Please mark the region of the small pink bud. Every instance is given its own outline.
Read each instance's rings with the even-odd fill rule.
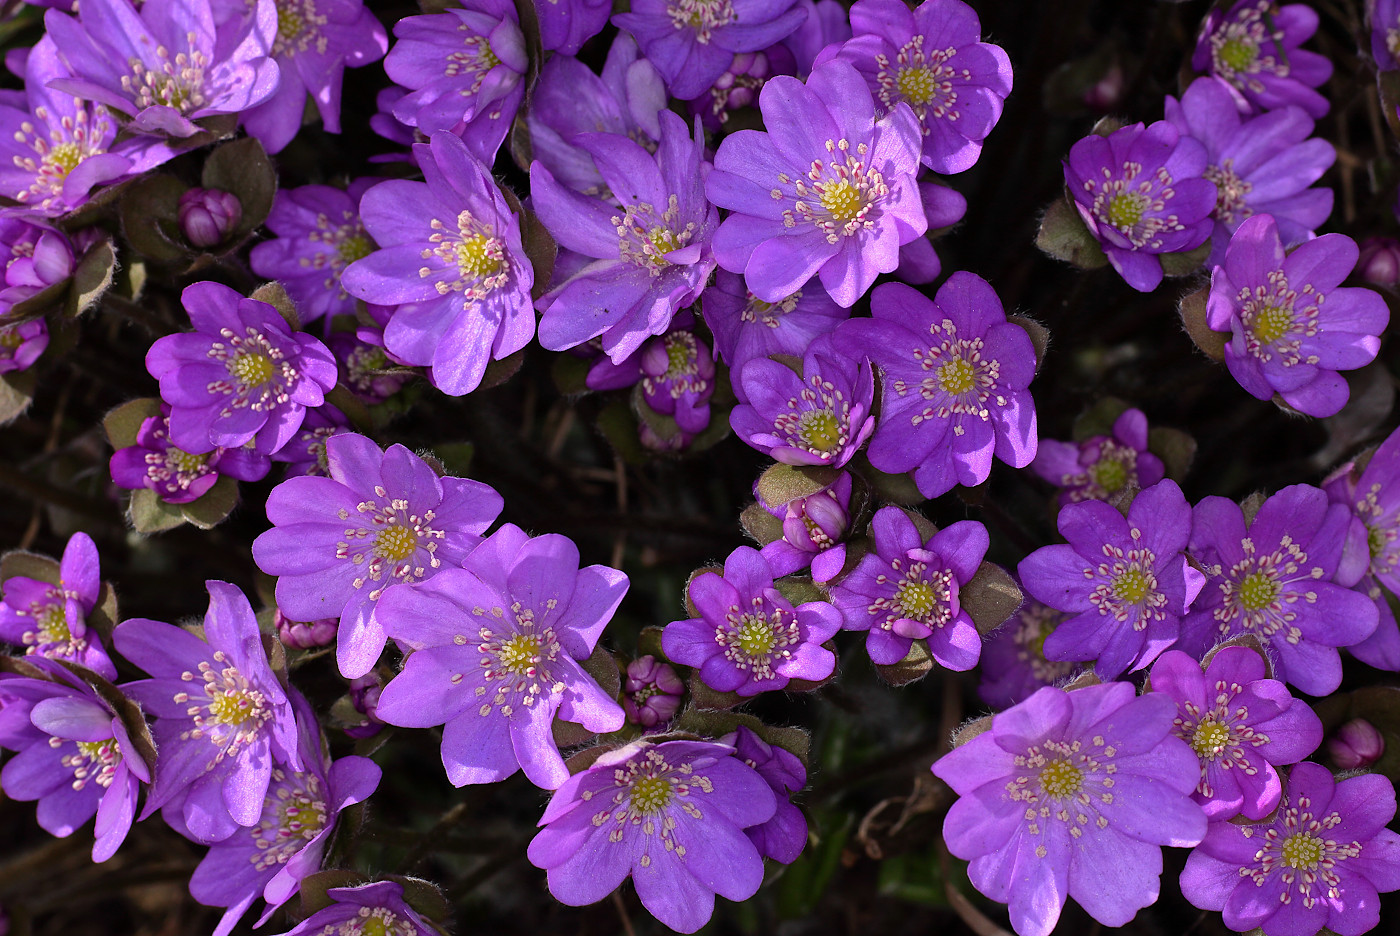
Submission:
[[[1361,278],[1369,283],[1394,288],[1400,287],[1400,240],[1387,237],[1368,237],[1361,243],[1360,254],[1356,269]]]
[[[240,200],[230,192],[217,189],[191,188],[180,197],[178,208],[178,217],[182,232],[191,245],[202,248],[214,246],[225,240],[241,219],[242,211]]]
[[[628,664],[622,702],[629,721],[648,729],[664,726],[675,714],[679,707],[684,685],[672,667],[650,655],[645,655]]]
[[[287,619],[278,608],[274,615],[274,623],[277,629],[279,639],[286,647],[305,650],[329,645],[335,641],[338,627],[338,620],[333,618],[309,622],[298,622]]]
[[[1385,745],[1384,738],[1376,727],[1364,719],[1355,719],[1343,725],[1327,740],[1326,745],[1329,756],[1339,769],[1346,770],[1368,767],[1377,762],[1384,753]]]

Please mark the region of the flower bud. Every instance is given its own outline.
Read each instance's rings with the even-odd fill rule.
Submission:
[[[1326,742],[1327,753],[1338,769],[1347,770],[1370,767],[1384,754],[1385,744],[1383,736],[1375,726],[1363,719],[1355,719],[1341,726]]]
[[[1356,270],[1363,280],[1376,285],[1394,288],[1400,287],[1400,240],[1387,237],[1369,237],[1362,242]]]
[[[379,732],[385,723],[377,717],[377,704],[382,691],[382,680],[376,672],[372,671],[364,676],[351,680],[349,696],[354,709],[363,715],[365,720],[359,725],[344,729],[346,734],[357,739],[371,736]]]
[[[684,685],[672,667],[650,655],[645,655],[628,664],[622,702],[629,721],[648,729],[664,726],[675,714],[679,707]]]
[[[216,189],[191,188],[180,197],[178,208],[178,217],[182,232],[191,245],[202,248],[211,247],[224,241],[242,218],[242,207],[238,198],[230,192]]]
[[[339,619],[331,618],[310,622],[291,621],[278,608],[273,616],[279,639],[284,646],[296,649],[306,650],[329,645],[335,640]]]

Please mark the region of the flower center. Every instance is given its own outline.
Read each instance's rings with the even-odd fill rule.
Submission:
[[[166,450],[166,462],[175,468],[179,474],[189,474],[200,473],[212,453],[195,454],[186,452],[177,448],[171,447]]]
[[[913,104],[926,105],[932,100],[939,89],[939,83],[933,71],[925,67],[908,67],[899,69],[896,84],[900,95]]]
[[[42,611],[36,616],[35,621],[38,627],[39,642],[43,644],[55,643],[60,644],[66,644],[72,639],[66,615],[66,607],[62,604],[54,603],[46,605]]]
[[[799,419],[799,435],[813,450],[823,453],[830,453],[840,444],[841,438],[840,425],[835,414],[828,410],[806,410]]]
[[[449,225],[437,218],[432,219],[430,226],[433,232],[428,239],[437,246],[423,253],[424,259],[435,256],[446,264],[446,268],[423,265],[418,271],[420,278],[437,278],[434,286],[440,297],[452,292],[460,292],[468,303],[478,301],[505,284],[509,277],[504,240],[495,236],[493,225],[481,222],[467,210],[462,210]]]
[[[502,267],[503,249],[500,240],[481,234],[463,240],[456,245],[456,262],[463,277],[483,277],[495,275]]]
[[[1204,759],[1214,759],[1224,751],[1230,740],[1231,734],[1229,728],[1225,725],[1208,718],[1200,722],[1193,733],[1191,744],[1198,756]]]
[[[1226,66],[1230,71],[1239,72],[1248,70],[1258,56],[1258,46],[1244,37],[1232,37],[1221,42],[1216,53],[1217,62]]]
[[[260,386],[269,382],[275,373],[275,367],[270,358],[263,354],[254,352],[236,355],[227,364],[229,372],[243,385],[249,387]]]
[[[1115,597],[1127,603],[1134,604],[1143,600],[1151,590],[1151,584],[1146,574],[1139,568],[1133,567],[1114,579],[1113,588]]]
[[[949,360],[938,368],[937,373],[939,382],[943,391],[951,395],[961,395],[973,389],[976,383],[976,377],[973,365],[962,357],[956,357]]]
[[[735,14],[731,0],[674,0],[666,6],[668,14],[676,30],[693,29],[697,43],[708,44],[712,36],[713,30],[734,21]]]
[[[120,749],[113,738],[92,742],[74,742],[78,752],[60,757],[60,764],[73,771],[72,789],[81,790],[90,780],[105,789],[110,787],[114,780],[116,769],[122,759]],[[54,738],[50,742],[51,746],[61,746],[62,740]]]
[[[369,255],[373,250],[371,242],[365,234],[355,234],[340,240],[336,246],[337,253],[342,263],[347,265]]]
[[[80,148],[77,144],[69,142],[55,145],[49,151],[45,158],[47,164],[57,169],[59,175],[65,175],[76,167],[82,159],[82,153]]]
[[[663,379],[670,380],[693,373],[694,369],[692,363],[695,348],[693,341],[688,343],[683,341],[667,341],[665,347],[668,365]]]
[[[1113,493],[1122,489],[1128,480],[1128,470],[1121,460],[1114,458],[1104,458],[1088,469],[1093,481],[1107,493]]]
[[[1143,218],[1146,206],[1144,196],[1136,192],[1123,192],[1116,195],[1110,200],[1107,213],[1107,219],[1111,225],[1121,230],[1130,230],[1139,224]]]
[[[897,589],[895,599],[906,616],[920,620],[926,619],[938,604],[939,595],[930,583],[923,581],[904,581]]]
[[[188,50],[177,51],[172,59],[170,52],[165,46],[157,46],[153,54],[159,61],[154,69],[137,57],[129,58],[130,75],[120,77],[122,89],[133,98],[137,107],[143,109],[153,106],[169,106],[182,114],[197,110],[207,103],[204,93],[205,69],[210,63],[206,55],[194,47],[197,37],[192,31],[186,37]]]
[[[1245,198],[1253,189],[1252,183],[1239,177],[1233,170],[1233,159],[1226,159],[1220,166],[1208,165],[1202,175],[1217,186],[1217,205],[1213,216],[1219,220],[1228,223],[1233,222],[1237,216],[1248,217],[1254,212],[1245,202]]]
[[[820,196],[820,203],[833,219],[840,222],[846,222],[855,217],[864,206],[859,190],[848,181],[842,180],[825,187]]]
[[[670,803],[674,796],[674,791],[668,779],[652,776],[643,776],[632,783],[630,791],[630,801],[632,809],[639,814],[654,815],[663,811]]]
[[[278,4],[277,10],[278,30],[277,34],[279,40],[284,41],[294,40],[302,31],[305,24],[298,10],[287,4]]]
[[[252,858],[252,863],[257,870],[264,871],[286,864],[326,827],[328,816],[320,781],[311,773],[290,773],[282,768],[274,768],[259,824],[248,831],[258,851]]]
[[[396,562],[404,560],[412,556],[418,547],[418,536],[414,530],[398,524],[393,524],[378,532],[375,537],[374,548],[376,555]]]
[[[541,658],[542,645],[539,637],[533,634],[520,634],[503,643],[497,651],[497,657],[502,667],[515,675],[533,675]]]
[[[1281,855],[1283,863],[1292,869],[1314,869],[1325,853],[1325,844],[1307,832],[1299,832],[1286,839],[1282,846]]]
[[[1292,309],[1274,305],[1268,305],[1254,315],[1250,324],[1253,335],[1260,344],[1270,344],[1280,339],[1292,329],[1294,322]]]
[[[748,657],[761,657],[770,654],[778,642],[772,626],[765,615],[748,616],[736,631],[735,644]]]
[[[1238,602],[1245,610],[1256,611],[1271,605],[1279,593],[1280,587],[1273,577],[1264,572],[1255,572],[1245,576],[1238,586]]]
[[[1077,794],[1083,786],[1083,772],[1065,759],[1057,759],[1049,762],[1041,771],[1040,780],[1042,789],[1046,794],[1056,797],[1068,797]]]
[[[220,723],[235,726],[241,725],[253,717],[256,706],[256,702],[251,691],[228,690],[210,699],[207,709],[212,719]]]
[[[1380,527],[1367,526],[1367,540],[1370,555],[1373,559],[1384,551],[1390,539],[1386,530]]]
[[[648,204],[625,205],[622,216],[613,216],[611,220],[619,239],[619,258],[645,269],[653,276],[659,276],[672,265],[665,255],[688,245],[698,225],[692,220],[681,225],[679,199],[673,194],[668,200],[667,209],[658,215],[654,207]]]

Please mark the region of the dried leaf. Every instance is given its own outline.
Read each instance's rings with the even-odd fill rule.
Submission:
[[[1209,294],[1209,286],[1183,297],[1180,303],[1179,311],[1185,331],[1198,348],[1213,360],[1221,363],[1224,359],[1224,348],[1230,337],[1229,334],[1212,330],[1207,323],[1207,302]]]

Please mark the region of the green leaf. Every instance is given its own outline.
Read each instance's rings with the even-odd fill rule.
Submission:
[[[911,644],[909,652],[903,660],[894,664],[875,664],[875,669],[880,678],[889,684],[897,687],[906,685],[924,678],[932,670],[934,662],[924,640],[918,639]]]
[[[761,546],[783,539],[783,522],[771,514],[760,504],[756,502],[749,505],[741,512],[739,520],[744,530]]]
[[[369,882],[369,878],[357,872],[338,869],[315,872],[302,879],[299,885],[302,916],[307,917],[328,907],[335,903],[326,892],[331,888],[352,887]]]
[[[212,487],[197,499],[187,504],[181,505],[183,518],[200,529],[210,529],[227,518],[237,504],[238,498],[238,482],[233,478],[223,474]]]
[[[178,235],[178,201],[188,187],[173,176],[165,174],[153,174],[132,184],[126,195],[120,202],[120,215],[122,232],[128,244],[138,252],[155,261],[168,264],[183,260],[191,253],[184,244],[176,241],[170,234]]]
[[[1020,327],[1026,332],[1031,341],[1035,354],[1037,371],[1043,362],[1049,347],[1050,339],[1050,333],[1047,328],[1029,317],[1022,315],[1008,316],[1007,321]]]
[[[116,268],[116,255],[111,239],[104,238],[88,250],[78,262],[71,277],[71,287],[67,295],[66,314],[70,317],[76,317],[96,305],[112,284]]]
[[[726,710],[731,709],[741,704],[745,700],[734,692],[721,692],[710,687],[702,680],[698,669],[692,671],[689,683],[689,688],[693,706],[697,709],[704,711]]]
[[[109,444],[115,449],[127,448],[136,444],[140,429],[145,420],[160,416],[160,398],[139,398],[127,402],[110,411],[103,419],[103,427]]]
[[[1193,461],[1197,448],[1196,440],[1188,433],[1178,429],[1167,427],[1154,427],[1149,432],[1148,450],[1162,459],[1167,477],[1179,483],[1184,479]]]
[[[277,189],[277,173],[261,144],[255,137],[245,137],[220,145],[206,159],[202,174],[202,187],[228,191],[239,199],[242,209],[240,221],[224,240],[224,244],[238,244],[266,221],[271,210]]]
[[[166,503],[153,490],[143,489],[132,491],[128,508],[127,515],[134,529],[139,533],[150,534],[161,532],[180,526],[186,521],[180,505]]]
[[[1165,276],[1178,277],[1187,276],[1199,270],[1209,255],[1212,248],[1212,243],[1210,239],[1193,250],[1163,254],[1159,255]]]
[[[14,325],[44,317],[48,312],[63,304],[69,292],[72,278],[59,281],[27,299],[12,305],[0,316],[0,326]]]
[[[1069,263],[1083,270],[1092,270],[1106,266],[1109,262],[1098,241],[1084,223],[1069,197],[1065,196],[1051,203],[1042,219],[1035,243],[1044,252],[1052,257]]]
[[[0,583],[16,576],[25,577],[56,586],[60,584],[60,562],[50,557],[30,552],[16,550],[4,554],[0,559]]]
[[[774,507],[785,505],[794,500],[812,495],[827,488],[837,480],[841,473],[838,469],[815,466],[794,466],[778,463],[765,470],[755,485],[755,492],[762,502]]]
[[[984,636],[999,627],[1019,609],[1023,601],[1023,594],[1013,578],[1001,566],[988,562],[983,562],[973,577],[959,591],[959,598],[962,608],[968,612],[979,632]]]

